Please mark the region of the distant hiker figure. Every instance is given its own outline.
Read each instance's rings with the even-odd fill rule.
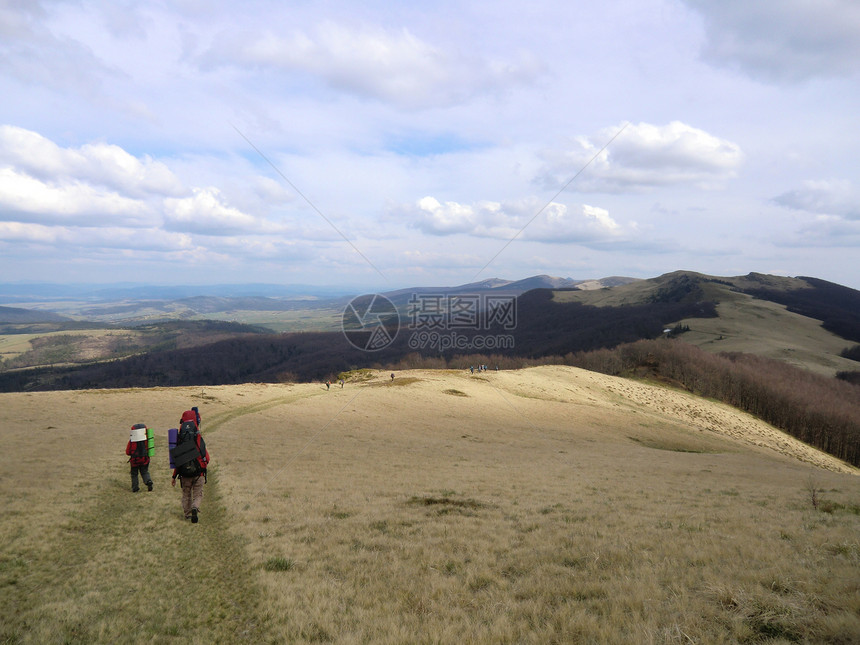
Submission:
[[[149,492],[153,490],[153,483],[149,471],[149,465],[150,461],[148,441],[148,430],[145,424],[139,423],[131,426],[131,433],[126,449],[126,455],[129,455],[130,471],[132,490],[135,493],[139,491],[139,484],[138,473],[142,478]]]
[[[326,386],[327,386],[327,390],[329,390],[330,389],[331,381],[327,381]]]
[[[175,487],[177,477],[180,478],[182,493],[181,504],[185,519],[189,519],[194,523],[198,523],[198,515],[203,497],[203,486],[207,479],[206,475],[210,457],[204,441],[199,431],[200,419],[199,412],[195,409],[185,411],[182,415],[176,441],[176,446],[171,449],[171,457],[175,466],[171,485]]]
[[[394,380],[395,376],[395,374],[393,373],[391,373],[390,377],[392,381]]]
[[[339,382],[342,389],[343,389],[344,385],[344,381],[342,378]]]
[[[470,366],[470,373],[474,374],[474,366]]]

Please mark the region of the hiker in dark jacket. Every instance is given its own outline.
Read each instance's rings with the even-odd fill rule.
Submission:
[[[136,424],[131,427],[132,433],[126,448],[126,455],[129,455],[130,471],[132,490],[135,493],[139,491],[139,482],[138,475],[140,474],[149,491],[153,491],[153,482],[150,475],[149,470],[150,457],[148,455],[148,449],[146,437],[146,424]],[[142,440],[133,441],[132,438],[139,438],[142,433]]]
[[[198,514],[203,497],[203,486],[206,480],[206,469],[210,460],[210,455],[199,433],[200,418],[199,413],[196,409],[184,411],[180,421],[180,428],[184,422],[193,422],[198,431],[196,438],[198,450],[202,443],[201,457],[197,458],[200,472],[191,476],[183,476],[176,467],[173,471],[171,486],[175,487],[177,477],[179,477],[182,491],[182,498],[181,503],[185,519],[189,519],[194,523],[198,523]]]

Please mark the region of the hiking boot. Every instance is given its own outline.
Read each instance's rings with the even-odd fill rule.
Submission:
[[[139,488],[133,488],[132,491],[134,493],[139,492]]]
[[[192,523],[198,523],[198,510],[195,508],[193,508],[192,511],[191,519]]]
[[[149,492],[151,492],[153,489],[153,482],[151,481],[149,482],[147,482],[147,487]]]

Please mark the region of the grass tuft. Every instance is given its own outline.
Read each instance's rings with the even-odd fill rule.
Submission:
[[[454,499],[450,497],[418,496],[413,496],[407,502],[407,504],[414,505],[435,506],[439,505],[441,506],[454,508],[477,509],[488,507],[486,504],[470,498],[466,499]]]
[[[327,516],[333,519],[341,520],[346,519],[352,516],[353,514],[352,512],[335,508],[327,512]]]
[[[295,562],[293,559],[284,557],[274,557],[269,559],[264,563],[263,567],[266,571],[277,572],[282,572],[289,571],[295,568]]]

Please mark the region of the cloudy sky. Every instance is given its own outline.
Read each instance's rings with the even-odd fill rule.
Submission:
[[[651,277],[680,268],[727,276],[756,272],[815,276],[860,289],[860,4],[854,0],[576,0],[416,2],[287,2],[196,0],[164,2],[0,0],[0,281],[115,282],[186,284],[254,282],[360,286],[387,289],[546,274],[582,279],[616,275]]]

